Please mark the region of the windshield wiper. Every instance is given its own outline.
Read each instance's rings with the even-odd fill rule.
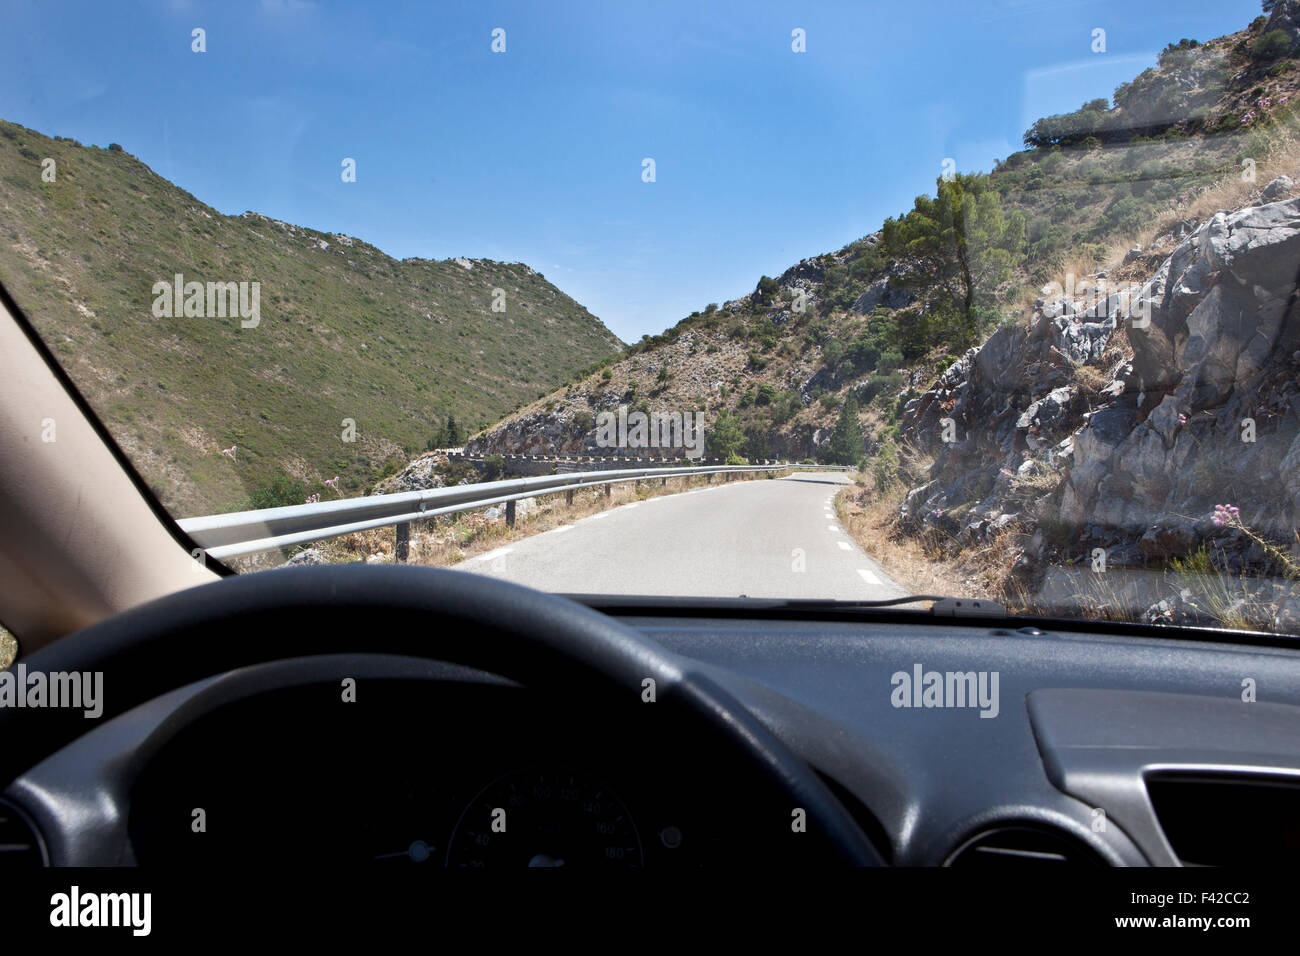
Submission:
[[[601,609],[652,608],[679,608],[688,602],[692,607],[709,609],[822,610],[852,611],[878,609],[925,601],[933,602],[928,613],[935,616],[962,618],[997,618],[1011,616],[1002,605],[987,600],[923,594],[871,600],[751,598],[742,594],[735,598],[718,597],[679,598],[662,596],[566,594],[568,598]]]
[[[934,602],[928,612],[936,616],[961,617],[1005,617],[1009,614],[1002,605],[986,600],[937,595],[919,594],[886,599],[866,600],[804,599],[787,600],[774,602],[771,606],[790,609],[807,608],[837,608],[846,610],[880,608],[926,601]]]

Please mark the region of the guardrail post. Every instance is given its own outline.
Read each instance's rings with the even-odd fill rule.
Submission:
[[[506,510],[505,514],[506,522],[508,527],[514,527],[516,519],[516,500],[510,500],[506,502]]]
[[[666,487],[667,479],[666,477],[665,477],[661,479],[661,487]]]
[[[713,473],[708,473],[706,476],[706,483],[711,484],[714,476]]]
[[[395,526],[395,560],[399,562],[404,562],[408,560],[409,552],[410,522],[405,523],[400,523]]]
[[[612,484],[604,484],[605,492],[605,496],[608,498],[612,495]]]
[[[571,506],[573,505],[574,497],[574,490],[570,488],[566,490],[566,505]]]

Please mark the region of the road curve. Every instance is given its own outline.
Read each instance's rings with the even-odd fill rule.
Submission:
[[[838,473],[797,473],[782,479],[720,482],[704,488],[627,504],[470,558],[454,567],[458,570],[489,575],[551,592],[723,597],[804,598],[866,600],[903,596],[907,593],[861,550],[834,515],[833,498],[848,479]]]

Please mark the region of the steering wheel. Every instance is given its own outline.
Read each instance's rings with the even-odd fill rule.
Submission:
[[[685,658],[658,645],[623,624],[568,599],[491,578],[442,569],[352,564],[284,569],[231,577],[160,598],[68,635],[24,659],[28,672],[103,672],[103,719],[111,718],[171,690],[233,669],[285,659],[362,651],[430,659],[488,671],[529,686],[569,691],[576,699],[609,702],[620,695],[639,703],[648,678],[654,682],[656,706],[671,704],[684,718],[684,743],[698,731],[711,731],[805,812],[808,833],[820,833],[841,863],[865,867],[885,863],[853,818],[818,776],[732,695]],[[4,784],[90,729],[80,709],[0,709],[0,783]]]

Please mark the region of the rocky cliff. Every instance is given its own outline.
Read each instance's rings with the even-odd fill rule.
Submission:
[[[1300,323],[1296,295],[1300,266],[1300,198],[1218,213],[1186,234],[1161,237],[1174,247],[1142,285],[1116,290],[1110,275],[1088,276],[1088,287],[1040,298],[1028,323],[1006,325],[956,363],[904,411],[902,431],[935,457],[927,481],[911,490],[902,506],[901,521],[915,532],[933,527],[972,544],[1003,531],[1025,529],[1022,558],[1015,571],[1036,605],[1066,603],[1090,584],[1085,575],[1112,572],[1116,601],[1152,607],[1149,617],[1191,613],[1151,570],[1205,548],[1230,573],[1248,572],[1262,588],[1286,574],[1266,542],[1294,542],[1300,507]],[[1216,520],[1216,504],[1239,508],[1235,521]],[[1293,599],[1273,594],[1284,612],[1294,614]],[[1267,195],[1290,191],[1286,182],[1270,185]]]

